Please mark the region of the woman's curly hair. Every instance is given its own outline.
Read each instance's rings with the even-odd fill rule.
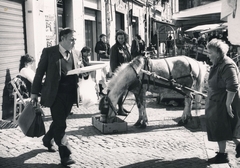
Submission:
[[[219,39],[213,38],[215,39],[213,39],[207,44],[207,48],[210,49],[214,49],[219,53],[220,53],[222,57],[226,55],[229,49],[229,46],[223,41]]]
[[[125,43],[128,43],[129,42],[129,38],[128,34],[124,31],[120,29],[120,31],[119,29],[116,33],[115,39],[117,43],[117,37],[120,35],[124,35],[125,41]]]

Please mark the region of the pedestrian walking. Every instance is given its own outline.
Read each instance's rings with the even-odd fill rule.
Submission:
[[[208,56],[213,65],[210,70],[208,81],[209,88],[208,93],[205,110],[206,116],[206,124],[208,139],[209,141],[213,141],[218,143],[219,150],[216,156],[207,160],[208,163],[212,164],[223,163],[229,163],[228,155],[225,150],[226,150],[226,141],[233,140],[236,145],[236,158],[240,157],[240,140],[238,139],[239,129],[240,104],[240,99],[239,84],[240,80],[239,71],[234,61],[226,55],[228,48],[227,44],[221,40],[215,38],[210,41],[207,45],[209,56]]]
[[[60,31],[59,36],[59,45],[58,45],[43,49],[40,60],[38,64],[35,77],[33,82],[32,89],[31,99],[35,102],[37,101],[38,94],[41,93],[41,99],[40,104],[46,107],[50,107],[51,114],[52,118],[52,122],[48,131],[45,135],[42,140],[45,147],[47,147],[49,152],[55,152],[53,145],[53,138],[58,147],[58,149],[62,165],[66,166],[67,165],[74,164],[75,162],[71,157],[71,150],[66,137],[65,132],[67,126],[66,124],[66,120],[71,110],[74,103],[78,104],[79,100],[78,90],[78,84],[77,86],[79,75],[67,75],[67,71],[77,68],[78,60],[80,53],[74,49],[75,41],[75,31],[69,28],[65,28]],[[43,78],[46,73],[44,82],[42,83]],[[84,74],[85,77],[88,74]]]

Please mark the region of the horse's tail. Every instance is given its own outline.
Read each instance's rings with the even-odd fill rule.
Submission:
[[[198,62],[199,72],[198,76],[196,80],[195,89],[198,91],[202,93],[205,83],[205,78],[207,71],[207,67],[206,63],[200,62]],[[195,96],[196,110],[201,108],[201,105],[202,95],[196,94]]]

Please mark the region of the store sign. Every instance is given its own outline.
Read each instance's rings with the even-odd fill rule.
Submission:
[[[121,1],[118,1],[115,5],[115,10],[118,12],[124,13],[128,12],[127,4]]]

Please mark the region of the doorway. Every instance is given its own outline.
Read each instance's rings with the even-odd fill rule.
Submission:
[[[117,12],[116,13],[116,32],[121,29],[122,30],[124,30],[124,14]]]

